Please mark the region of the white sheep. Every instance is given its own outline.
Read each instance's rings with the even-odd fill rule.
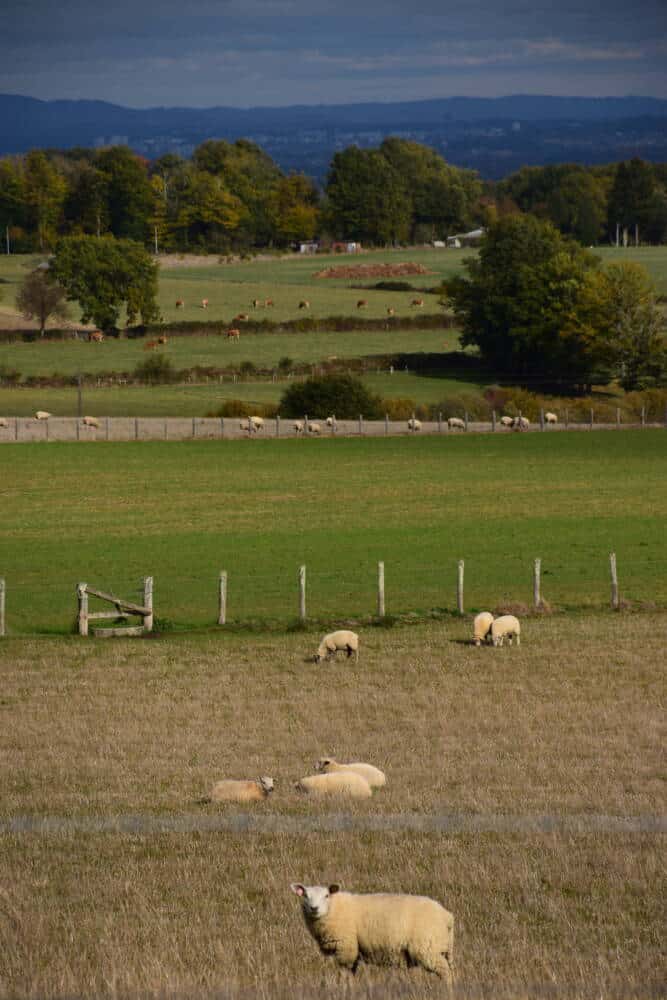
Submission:
[[[40,420],[48,420],[52,416],[50,412],[38,410],[35,414],[35,419]]]
[[[407,423],[408,431],[413,432],[417,432],[421,430],[422,425],[420,420],[414,417],[409,419]]]
[[[550,424],[556,424],[558,421],[558,415],[552,412],[548,411],[544,414],[545,423]]]
[[[338,883],[327,886],[306,886],[297,882],[290,887],[301,900],[303,917],[307,928],[324,955],[332,955],[339,965],[354,972],[361,960],[377,965],[420,966],[451,983],[453,978],[454,917],[440,903],[427,897],[401,894],[357,894],[341,891]]]
[[[274,789],[274,781],[272,777],[262,776],[255,780],[245,780],[225,779],[218,782],[214,785],[209,796],[201,801],[208,802],[220,802],[224,801],[245,803],[246,802],[261,801],[269,797]]]
[[[315,422],[310,422],[309,420],[307,427],[309,433],[316,434],[321,434],[321,427],[319,423]]]
[[[96,428],[99,428],[100,424],[98,418],[89,415],[83,417],[82,420],[83,425]]]
[[[480,646],[484,642],[488,642],[491,638],[491,628],[495,617],[490,612],[481,612],[475,618],[473,624],[473,641],[476,646]]]
[[[512,646],[513,638],[516,637],[517,646],[520,646],[520,624],[517,618],[512,615],[504,615],[495,619],[491,627],[492,642],[494,646],[503,646],[505,637]]]
[[[0,417],[0,428],[7,428],[9,425],[7,419],[5,418]]]
[[[253,432],[261,431],[264,427],[264,419],[259,416],[249,416],[249,424],[252,428]]]
[[[465,422],[461,418],[451,417],[447,421],[450,429],[458,429],[465,430]]]
[[[380,769],[372,765],[362,762],[340,763],[331,757],[323,757],[318,760],[315,765],[315,770],[319,772],[328,773],[335,773],[348,771],[357,773],[367,781],[371,788],[382,787],[386,785],[386,776]]]
[[[335,416],[329,416],[326,420],[326,425],[331,428],[335,428],[337,426],[337,422]]]
[[[530,423],[526,417],[522,416],[518,416],[513,419],[512,425],[515,429],[522,430],[528,428]]]
[[[296,434],[302,434],[304,430],[304,421],[298,420],[293,423],[294,430]]]
[[[357,799],[366,799],[372,797],[372,789],[368,782],[359,774],[352,771],[340,771],[333,773],[319,774],[303,777],[293,785],[297,791],[320,798],[329,797],[345,797]]]
[[[315,655],[315,662],[319,662],[326,658],[335,657],[338,651],[346,651],[348,658],[355,654],[355,662],[358,662],[359,652],[359,638],[357,634],[349,630],[338,630],[324,636]]]
[[[505,415],[500,418],[500,424],[504,427],[512,427],[514,422],[514,418],[507,415]]]

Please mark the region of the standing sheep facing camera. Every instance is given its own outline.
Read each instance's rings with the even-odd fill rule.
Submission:
[[[214,785],[209,796],[201,801],[206,802],[219,802],[224,801],[245,803],[246,802],[261,801],[269,797],[274,789],[274,781],[272,777],[262,776],[255,780],[245,780],[225,779],[218,782]]]
[[[315,662],[321,662],[324,658],[328,659],[335,656],[338,651],[346,651],[348,659],[355,653],[355,662],[358,662],[359,650],[359,638],[357,634],[348,630],[339,630],[324,636],[315,655]]]
[[[380,769],[369,764],[361,762],[340,763],[331,757],[323,757],[318,760],[315,765],[315,770],[324,773],[335,773],[347,771],[357,773],[367,781],[371,788],[386,786],[386,776]]]
[[[407,424],[409,432],[417,432],[421,430],[422,425],[419,419],[413,417],[408,420]]]
[[[366,799],[372,797],[372,789],[368,782],[361,775],[351,771],[341,771],[333,773],[329,773],[307,776],[296,782],[294,786],[297,791],[320,798],[329,797],[345,797],[357,799]]]
[[[475,618],[473,624],[473,641],[476,646],[480,646],[483,642],[487,642],[492,638],[491,634],[491,630],[494,620],[494,616],[488,612],[481,612]]]
[[[440,903],[427,897],[398,894],[356,894],[340,891],[340,886],[335,883],[329,886],[307,886],[297,883],[291,885],[292,891],[301,899],[303,916],[308,930],[324,955],[333,955],[339,965],[354,971],[362,960],[378,965],[401,966],[420,966],[451,983],[453,976],[454,918]]]
[[[517,646],[520,646],[520,624],[517,618],[512,615],[504,615],[494,620],[491,629],[492,642],[494,646],[503,646],[505,637],[512,646],[513,638],[516,637]]]

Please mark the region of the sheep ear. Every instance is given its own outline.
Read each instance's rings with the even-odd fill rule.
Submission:
[[[305,894],[305,888],[302,884],[296,883],[292,883],[290,887],[293,893],[302,898]]]
[[[334,894],[339,892],[341,888],[340,884],[336,883],[334,883],[329,886],[329,891],[330,895]]]

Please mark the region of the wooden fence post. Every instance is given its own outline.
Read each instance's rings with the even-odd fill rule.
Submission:
[[[135,440],[138,440],[139,436],[139,418],[135,417],[134,425],[135,429]]]
[[[616,424],[617,428],[620,428],[621,420],[621,412],[620,407],[616,407]]]
[[[537,557],[534,561],[533,593],[534,608],[539,609],[542,603],[541,596],[541,558]]]
[[[359,414],[359,435],[362,436],[363,434],[363,416]]]
[[[460,614],[464,614],[464,560],[458,560],[457,587],[457,609]]]
[[[664,423],[667,428],[667,404],[665,407],[664,419]]]
[[[337,432],[337,419],[335,414],[332,414],[332,425],[331,427],[332,435],[336,436]]]
[[[110,418],[106,416],[105,423],[105,440],[109,442],[110,436]]]
[[[568,429],[569,427],[569,408],[566,407],[565,412],[565,428]]]
[[[385,586],[384,563],[385,562],[381,561],[378,564],[378,584],[377,607],[377,614],[379,618],[385,618]]]
[[[495,409],[493,410],[492,411],[492,432],[496,432],[496,413]]]
[[[144,578],[143,584],[144,588],[144,600],[143,598],[144,607],[150,609],[150,614],[142,618],[144,630],[148,632],[152,631],[154,619],[153,612],[153,576],[149,576]]]
[[[87,584],[85,582],[77,584],[78,612],[78,627],[79,635],[84,636],[88,636],[88,601]]]
[[[196,436],[196,417],[192,417],[192,434],[193,440]]]
[[[468,430],[468,424],[469,420],[467,411],[464,411],[464,428],[467,433]]]
[[[224,438],[225,434],[225,422],[224,417],[220,417],[220,430],[221,438]]]
[[[645,406],[641,406],[641,426],[645,428],[646,420],[646,410]]]
[[[442,433],[443,423],[442,416],[442,412],[438,412],[438,433],[440,434]]]
[[[304,437],[307,437],[309,432],[308,416],[304,414],[304,430],[303,428]]]
[[[590,428],[592,431],[594,424],[594,410],[592,407],[590,410]]]
[[[387,436],[389,433],[389,418],[388,414],[385,414],[385,435]]]
[[[611,605],[612,609],[617,610],[619,609],[619,595],[617,569],[616,555],[613,551],[609,556],[610,562],[611,590]]]
[[[218,625],[226,625],[227,587],[227,571],[221,571],[219,577],[219,602]]]
[[[163,422],[163,438],[164,440],[168,440],[168,418],[165,418]]]
[[[540,410],[540,419],[539,417],[540,427],[541,431],[544,431],[545,427],[544,409],[542,407]]]
[[[6,608],[6,584],[4,578],[0,578],[0,637],[5,636],[6,632],[5,614]]]
[[[276,438],[280,438],[280,415],[276,415],[275,422],[276,420]]]
[[[301,565],[299,569],[299,617],[301,621],[305,621],[306,617],[306,565]]]

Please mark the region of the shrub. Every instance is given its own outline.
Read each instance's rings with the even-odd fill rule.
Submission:
[[[386,280],[378,282],[372,286],[374,289],[387,291],[410,292],[414,290],[411,283],[403,281],[398,281]]]
[[[180,378],[180,374],[174,367],[170,359],[165,354],[157,354],[148,358],[137,366],[134,371],[134,378],[138,381],[150,384],[166,384],[178,382]]]
[[[426,419],[425,407],[417,405],[413,399],[406,397],[397,397],[395,398],[387,398],[382,401],[383,408],[390,420],[408,420],[414,415],[420,419]]]
[[[490,407],[482,394],[471,392],[461,392],[447,397],[442,402],[430,407],[430,414],[432,419],[436,419],[440,412],[445,418],[458,417],[463,419],[466,412],[471,420],[490,420]]]
[[[288,356],[284,356],[279,359],[278,365],[278,369],[281,373],[285,373],[290,372],[294,364],[294,360]]]
[[[360,380],[348,375],[334,374],[323,376],[311,377],[303,382],[291,385],[283,394],[280,405],[280,413],[288,417],[300,417],[305,414],[322,417],[334,413],[339,419],[354,419],[360,415],[370,419],[381,419],[384,415],[383,402],[379,397],[372,394]]]
[[[256,366],[253,362],[248,360],[244,360],[240,365],[239,370],[241,374],[245,376],[255,374],[257,370]]]
[[[239,399],[228,399],[214,410],[207,413],[206,417],[225,418],[230,418],[237,417],[242,418],[254,415],[270,418],[275,417],[279,411],[277,404],[258,404]]]

